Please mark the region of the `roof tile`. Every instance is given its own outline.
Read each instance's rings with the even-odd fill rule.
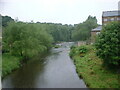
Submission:
[[[107,11],[103,12],[103,16],[102,14],[103,17],[114,16],[120,16],[120,10],[118,11]]]

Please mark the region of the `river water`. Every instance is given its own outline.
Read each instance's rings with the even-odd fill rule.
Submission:
[[[51,52],[52,53],[42,60],[41,60],[39,56],[35,58],[34,59],[27,62],[24,66],[19,69],[15,71],[11,74],[5,77],[2,81],[2,87],[5,88],[86,88],[86,86],[83,81],[83,80],[79,78],[76,72],[76,69],[73,62],[70,58],[69,56],[69,52],[70,48],[69,48],[72,44],[68,43],[64,43],[63,42],[62,47],[55,49],[56,48],[51,49]]]

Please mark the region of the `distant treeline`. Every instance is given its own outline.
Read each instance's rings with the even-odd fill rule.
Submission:
[[[52,36],[54,40],[54,42],[61,41],[71,41],[72,40],[71,35],[71,33],[73,29],[73,25],[66,25],[68,24],[63,25],[59,23],[44,23],[36,22],[38,23],[30,22],[25,23],[28,24],[32,24],[37,25],[38,28],[39,26],[39,30],[42,30],[47,32],[48,34],[52,35]],[[9,26],[9,22],[11,21],[16,23],[16,24],[21,22],[19,21],[17,21],[8,16],[2,16],[2,26],[4,27],[8,27]],[[22,22],[20,23],[24,23],[26,22]],[[34,30],[33,31],[34,33]]]
[[[54,40],[54,42],[61,41],[79,41],[88,40],[90,38],[91,34],[92,33],[90,33],[93,28],[97,27],[98,23],[97,25],[97,21],[96,17],[88,16],[88,18],[82,23],[71,25],[66,25],[68,24],[63,25],[59,23],[44,23],[38,22],[36,23],[32,22],[28,22],[32,24],[33,24],[33,23],[38,25],[39,28],[43,30],[44,30],[51,35],[52,35],[52,36]],[[7,27],[7,23],[11,21],[15,21],[15,20],[8,16],[2,16],[2,25],[5,27]]]

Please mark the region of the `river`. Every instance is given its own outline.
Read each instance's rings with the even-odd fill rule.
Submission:
[[[76,72],[76,69],[72,60],[70,59],[69,54],[70,46],[73,44],[71,43],[63,43],[61,48],[55,48],[51,49],[50,53],[47,57],[42,60],[41,59],[39,56],[33,59],[34,60],[29,60],[24,66],[17,70],[5,77],[2,81],[2,87],[5,88],[86,88],[86,86],[83,81],[83,80],[79,78]]]

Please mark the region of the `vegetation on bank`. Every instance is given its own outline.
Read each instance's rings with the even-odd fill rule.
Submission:
[[[46,31],[40,28],[39,25],[32,23],[15,22],[11,22],[9,23],[8,23],[6,27],[3,28],[3,38],[2,42],[3,46],[2,50],[3,54],[3,60],[2,58],[3,63],[2,68],[2,77],[3,77],[12,71],[18,68],[19,68],[20,60],[26,60],[26,61],[31,58],[37,55],[38,54],[42,55],[42,54],[50,49],[52,45],[53,39],[53,37]]]
[[[104,66],[103,65],[103,60],[99,58],[96,54],[96,50],[94,46],[88,45],[84,45],[86,46],[73,47],[75,46],[71,47],[70,55],[73,59],[76,67],[76,70],[77,72],[81,79],[82,77],[88,87],[91,88],[120,88],[120,81],[119,74],[118,74],[116,69],[112,68],[114,69],[110,69]]]
[[[119,65],[120,67],[120,22],[113,22],[111,23],[110,23],[103,27],[103,28],[100,34],[99,34],[95,43],[95,45],[97,49],[97,54],[102,60],[103,58],[104,65],[108,66],[109,67],[116,67],[120,69]]]
[[[9,54],[3,54],[2,57],[3,61],[2,62],[2,78],[9,74],[10,73],[14,70],[19,68],[21,65],[21,63],[22,57],[12,56]]]
[[[82,23],[76,24],[75,23],[74,28],[71,34],[71,36],[73,41],[83,41],[88,40],[88,42],[91,36],[91,31],[92,29],[97,27],[98,26],[96,17],[88,16],[88,18],[86,19],[87,20]]]

